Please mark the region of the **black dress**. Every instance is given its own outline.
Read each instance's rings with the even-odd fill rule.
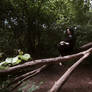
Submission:
[[[71,35],[67,35],[65,38],[65,40],[60,42],[58,45],[58,49],[62,57],[63,56],[68,55],[72,53],[76,42],[76,40],[75,36]]]

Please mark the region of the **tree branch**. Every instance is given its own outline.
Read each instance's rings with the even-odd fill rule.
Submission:
[[[12,91],[20,85],[25,81],[28,79],[40,73],[42,70],[44,70],[48,65],[43,65],[43,66],[41,66],[40,68],[37,69],[27,73],[18,77],[12,82],[8,85],[8,87],[17,82],[18,82],[11,90]],[[18,81],[19,81],[19,82]]]
[[[7,88],[8,87],[13,84],[18,82],[19,81],[20,81],[27,77],[27,76],[31,76],[32,77],[31,75],[35,74],[36,75],[37,74],[47,67],[47,65],[44,65],[39,68],[32,71],[28,72],[27,73],[17,77],[9,84],[8,84]]]
[[[6,70],[0,70],[0,78],[2,76],[6,76],[10,74],[12,74],[24,69],[25,68],[30,67],[36,65],[43,65],[47,64],[54,63],[64,62],[75,58],[79,58],[83,56],[84,54],[84,53],[88,52],[92,53],[92,48],[88,49],[88,50],[75,54],[62,57],[58,57],[45,59],[41,59],[27,62],[23,64],[12,67],[11,67]]]
[[[92,42],[90,42],[84,45],[79,48],[79,51],[83,51],[88,49],[92,47]]]
[[[82,57],[75,63],[66,71],[60,79],[56,82],[55,83],[52,87],[48,92],[58,92],[58,91],[64,84],[70,76],[71,74],[75,69],[83,60],[89,56],[90,52],[85,52],[83,57]]]

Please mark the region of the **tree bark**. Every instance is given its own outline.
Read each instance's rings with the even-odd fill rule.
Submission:
[[[75,69],[83,60],[89,56],[90,52],[87,53],[75,63],[66,71],[60,79],[56,82],[55,83],[52,87],[48,92],[58,92],[59,90],[64,84],[70,76],[71,74]]]
[[[13,74],[20,71],[20,70],[24,70],[22,69],[36,65],[42,65],[54,63],[64,62],[75,58],[79,58],[83,56],[85,52],[90,52],[91,53],[92,52],[92,48],[91,48],[87,50],[86,51],[75,54],[62,57],[58,57],[45,59],[41,59],[27,62],[23,64],[12,67],[11,67],[6,70],[0,70],[0,78],[2,76],[6,76],[10,74]]]
[[[10,90],[12,91],[20,85],[25,81],[34,76],[38,74],[48,66],[49,65],[45,65],[41,66],[41,67],[37,69],[27,73],[21,76],[17,77],[14,81],[10,83],[7,87],[9,87],[13,84],[15,83],[17,84]],[[16,83],[17,81],[19,83]]]
[[[27,77],[27,76],[31,76],[31,77],[37,74],[47,67],[47,65],[44,65],[39,68],[34,70],[22,75],[17,77],[9,84],[8,84],[7,88],[8,87],[13,84],[18,82],[19,81],[20,81]]]
[[[84,45],[79,48],[79,51],[83,51],[88,49],[92,47],[92,42],[90,42]]]

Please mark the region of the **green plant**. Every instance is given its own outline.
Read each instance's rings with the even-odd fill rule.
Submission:
[[[29,88],[28,87],[27,92],[33,92],[38,89],[40,88],[40,87],[43,83],[44,82],[39,82],[41,83],[37,84],[34,82],[33,81],[31,88]],[[22,84],[22,87],[18,89],[18,92],[24,92],[24,91],[27,87],[28,86],[28,82],[26,82],[26,84],[25,82],[23,86]]]
[[[20,54],[16,56],[17,57],[6,58],[4,62],[3,60],[0,64],[0,69],[5,69],[9,67],[9,66],[13,66],[18,64],[24,61],[27,61],[32,59],[31,55],[29,54]]]

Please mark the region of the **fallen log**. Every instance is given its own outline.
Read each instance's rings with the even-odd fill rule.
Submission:
[[[6,70],[0,70],[0,78],[2,76],[6,76],[10,74],[18,72],[23,69],[29,67],[36,65],[42,65],[54,63],[55,65],[55,63],[64,62],[72,59],[79,58],[83,56],[85,52],[90,51],[88,52],[92,52],[92,48],[90,48],[90,49],[76,54],[66,56],[62,57],[58,57],[45,59],[41,59],[27,62],[23,64],[12,67],[11,67]]]
[[[83,56],[83,54],[82,53],[78,53],[78,54],[71,55],[63,57],[59,57],[46,59],[41,59],[27,62],[23,64],[12,67],[11,67],[6,70],[0,70],[0,76],[7,76],[9,74],[15,73],[21,71],[22,69],[36,65],[42,65],[52,63],[56,63],[60,62],[64,61],[62,62],[69,60],[73,58],[78,58]]]
[[[75,63],[62,75],[64,76],[60,76],[62,77],[57,81],[55,83],[52,87],[48,92],[58,92],[61,87],[62,89],[62,87],[64,84],[68,79],[77,66],[86,58],[89,56],[90,52],[84,53],[84,56],[82,57]]]
[[[17,82],[22,80],[27,77],[30,76],[32,77],[40,72],[48,66],[46,65],[44,65],[39,68],[32,71],[26,73],[17,77],[10,83],[9,83],[7,87],[11,86],[12,84],[17,83]]]
[[[7,86],[8,87],[12,86],[11,85],[16,83],[16,85],[10,90],[13,91],[15,89],[25,81],[34,76],[38,74],[48,66],[49,65],[45,65],[41,66],[41,67],[37,69],[22,75],[18,77]],[[18,82],[18,83],[17,84],[17,82]]]
[[[88,49],[92,47],[92,42],[90,42],[84,45],[79,48],[79,51],[83,51]]]

